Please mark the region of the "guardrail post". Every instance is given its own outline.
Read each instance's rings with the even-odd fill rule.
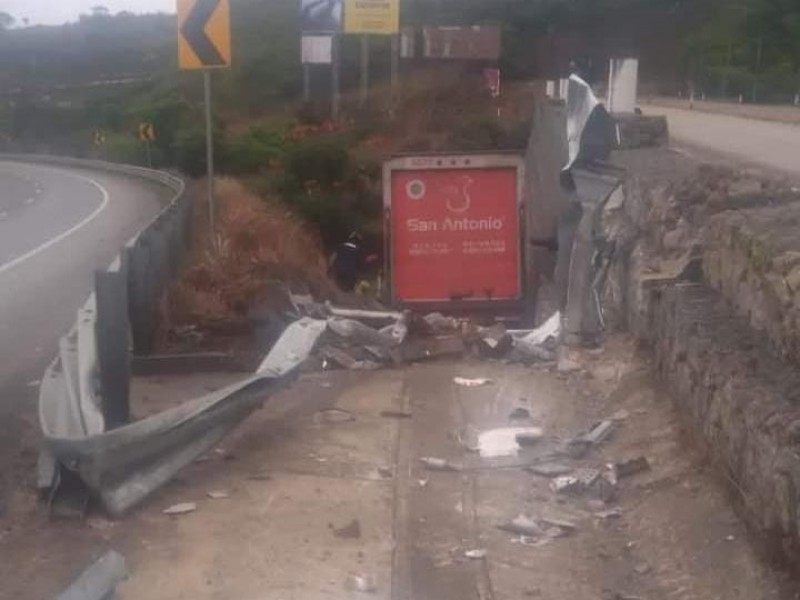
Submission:
[[[130,395],[130,367],[127,274],[127,261],[124,252],[109,270],[95,272],[95,285],[97,308],[96,341],[100,375],[101,395],[103,403],[102,408],[107,430],[113,429],[126,424],[130,421],[129,399]]]
[[[155,294],[154,278],[151,272],[151,249],[143,233],[128,250],[129,263],[128,274],[129,298],[128,302],[134,354],[139,355],[146,355],[151,353],[154,345],[155,310],[154,298]]]

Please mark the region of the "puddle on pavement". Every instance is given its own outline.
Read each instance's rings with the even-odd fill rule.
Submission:
[[[489,430],[482,432],[478,435],[478,452],[482,458],[493,458],[513,456],[517,456],[522,448],[520,444],[520,438],[530,442],[534,442],[542,438],[543,434],[542,430],[538,428],[526,427],[506,427]]]

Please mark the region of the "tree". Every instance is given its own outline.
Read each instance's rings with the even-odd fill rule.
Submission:
[[[105,6],[101,5],[98,5],[91,8],[91,15],[94,17],[106,17],[110,15],[109,9]]]
[[[13,16],[6,12],[0,12],[0,30],[5,30],[9,29],[14,26],[15,20]]]

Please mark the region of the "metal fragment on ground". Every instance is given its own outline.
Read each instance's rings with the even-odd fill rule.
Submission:
[[[625,478],[650,470],[650,465],[648,461],[645,457],[637,457],[637,458],[622,462],[618,462],[613,465],[613,471],[616,477],[620,479]]]
[[[426,469],[433,471],[456,471],[460,470],[458,467],[443,459],[431,457],[424,457],[419,459],[420,461]]]
[[[126,562],[123,556],[112,550],[105,554],[88,568],[65,590],[57,596],[56,600],[104,600],[113,596],[116,587],[128,574]]]
[[[531,537],[537,537],[543,535],[544,529],[533,519],[525,515],[520,515],[508,522],[497,526],[497,529],[519,535]]]
[[[460,377],[455,377],[453,382],[457,385],[464,387],[482,387],[490,385],[494,383],[493,380],[486,378],[477,378],[471,379]]]
[[[613,432],[615,427],[615,422],[611,420],[605,420],[592,427],[589,431],[576,439],[587,442],[594,445],[598,445],[607,440]]]
[[[314,421],[319,424],[324,423],[334,424],[351,422],[356,421],[355,415],[351,412],[335,408],[330,408],[316,413],[314,417]]]
[[[388,335],[381,332],[355,320],[333,317],[328,320],[328,327],[336,334],[343,338],[365,345],[372,345],[384,348],[394,348],[400,344],[392,335]]]
[[[226,499],[230,497],[230,495],[228,492],[220,490],[211,491],[207,492],[207,496],[212,499]]]
[[[187,514],[193,512],[197,510],[197,504],[193,502],[186,502],[173,505],[163,511],[163,514],[168,515],[180,515]]]
[[[533,474],[548,478],[552,478],[570,474],[574,471],[574,468],[564,464],[550,462],[552,463],[540,463],[526,467],[525,470]]]

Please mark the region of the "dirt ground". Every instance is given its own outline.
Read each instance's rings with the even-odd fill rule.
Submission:
[[[0,599],[49,598],[65,586],[90,562],[111,547],[127,556],[131,575],[118,591],[119,599],[171,600],[381,598],[399,600],[540,598],[785,600],[800,597],[787,576],[767,566],[734,512],[735,499],[681,435],[680,418],[661,394],[628,340],[617,337],[602,350],[563,355],[560,367],[526,367],[470,360],[432,363],[370,373],[330,372],[304,376],[294,387],[269,401],[205,460],[198,462],[128,517],[115,523],[95,512],[86,522],[46,521],[44,507],[25,489],[13,497],[0,524]],[[565,466],[603,468],[605,464],[645,456],[652,469],[620,481],[616,497],[607,504],[586,495],[569,496],[551,491],[549,479],[523,471],[524,466],[540,462],[566,439],[613,415],[618,419],[612,437],[581,459],[558,458]],[[232,375],[153,378],[137,381],[137,411],[155,410],[225,384]],[[511,425],[542,428],[543,438],[516,455],[485,459],[471,450],[478,432]],[[564,524],[561,537],[532,540],[497,528],[518,515]],[[430,471],[419,461],[423,456],[445,459],[459,470]],[[476,389],[457,386],[453,378],[489,377],[494,383]],[[180,516],[166,516],[162,510],[181,502],[196,502],[196,511]],[[523,405],[530,416],[510,419],[511,412]],[[471,550],[484,558],[467,559]]]
[[[704,101],[696,99],[694,105],[693,110],[701,112],[707,112],[781,123],[800,124],[800,107],[789,105],[769,105],[728,102]],[[642,106],[657,106],[688,109],[690,104],[687,98],[649,97],[641,100]]]

